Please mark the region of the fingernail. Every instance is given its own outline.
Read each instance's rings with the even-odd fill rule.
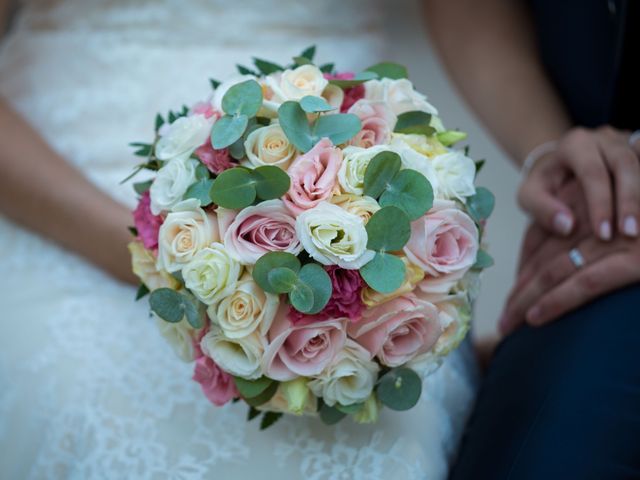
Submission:
[[[554,216],[553,223],[555,230],[559,233],[563,235],[568,235],[571,231],[573,226],[573,222],[572,217],[565,212],[559,212]]]
[[[528,322],[532,324],[536,324],[539,319],[541,314],[541,310],[539,306],[535,306],[528,310],[528,311],[526,315]]]
[[[607,241],[611,239],[612,232],[611,231],[611,225],[609,221],[603,221],[600,226],[600,235],[601,239]]]
[[[629,236],[634,237],[638,236],[638,225],[637,221],[635,217],[630,215],[625,218],[623,228],[625,234]]]

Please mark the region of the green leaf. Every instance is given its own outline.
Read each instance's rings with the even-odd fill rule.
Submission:
[[[475,162],[476,168],[476,176],[480,173],[484,166],[486,162],[486,160],[484,159],[482,159]]]
[[[313,309],[314,305],[314,294],[312,288],[305,283],[297,282],[289,294],[289,299],[294,308],[300,312],[307,313]]]
[[[477,222],[487,219],[491,214],[495,205],[495,197],[486,187],[477,187],[474,195],[467,198],[467,209],[472,218]]]
[[[202,322],[201,316],[197,306],[186,296],[170,288],[160,288],[152,291],[149,300],[152,311],[162,319],[171,323],[178,323],[186,316],[188,322],[195,328],[202,328]]]
[[[247,420],[248,422],[259,416],[262,412],[254,407],[250,406],[247,415]]]
[[[195,175],[197,180],[208,179],[210,178],[210,173],[205,164],[199,163],[196,168],[195,171]]]
[[[294,66],[296,66],[296,67],[308,64],[312,64],[312,61],[311,61],[305,57],[300,56],[296,56],[294,57],[293,58]]]
[[[406,68],[402,65],[396,63],[388,62],[382,62],[367,68],[365,71],[372,72],[376,73],[379,78],[400,79],[404,78],[408,78],[408,72]]]
[[[363,128],[359,117],[354,114],[334,114],[319,117],[316,121],[312,128],[312,133],[314,137],[314,144],[321,139],[325,137],[329,138],[334,145],[339,145],[349,140],[354,136]]]
[[[467,138],[467,133],[455,130],[445,130],[447,131],[437,133],[437,138],[444,146],[449,147],[460,141],[461,141]]]
[[[477,254],[476,261],[472,268],[472,269],[476,270],[480,270],[488,268],[494,265],[494,260],[489,253],[483,250],[479,250]]]
[[[241,137],[229,146],[229,152],[230,156],[236,160],[242,160],[245,156],[244,138]]]
[[[236,67],[238,71],[241,75],[249,75],[258,76],[258,73],[242,65],[237,64]]]
[[[215,79],[211,78],[210,77],[209,81],[212,89],[215,90],[218,88],[221,83],[221,82]]]
[[[394,255],[381,252],[377,252],[373,259],[360,269],[360,273],[365,282],[373,289],[381,293],[390,293],[398,289],[404,281],[406,272],[406,268],[401,259]]]
[[[137,229],[135,227],[131,226],[127,227],[132,236],[137,237],[139,233]]]
[[[365,82],[370,80],[377,79],[378,75],[374,72],[369,71],[365,71],[358,74],[352,79],[347,80],[343,80],[335,79],[329,80],[329,83],[337,86],[343,88],[350,88],[361,84]]]
[[[332,282],[327,272],[319,264],[313,263],[308,263],[302,267],[298,275],[299,281],[307,285],[311,289],[313,296],[313,302],[311,307],[307,311],[298,310],[308,314],[315,314],[321,311],[327,304],[332,294]]]
[[[299,103],[292,101],[286,101],[278,108],[279,121],[282,128],[289,141],[299,150],[306,152],[312,148],[314,144],[311,132],[311,128],[309,124],[305,113]]]
[[[245,398],[245,402],[251,406],[256,407],[262,405],[270,400],[275,394],[278,388],[278,382],[273,381],[263,392],[256,396],[248,398]]]
[[[201,179],[191,185],[184,194],[183,199],[187,199],[192,198],[199,200],[202,207],[206,207],[212,203],[211,197],[211,193],[214,181],[210,179]]]
[[[225,115],[214,123],[211,134],[211,140],[213,148],[218,149],[222,149],[227,147],[241,138],[248,124],[249,118],[245,115]]]
[[[157,113],[155,118],[155,122],[154,127],[156,132],[163,126],[165,122],[161,114],[159,113]]]
[[[382,403],[393,410],[402,411],[407,410],[416,405],[421,395],[422,387],[422,382],[419,376],[411,369],[404,367],[399,367],[391,370],[381,377],[377,389],[378,396]]]
[[[356,413],[361,410],[364,405],[363,401],[362,403],[357,403],[349,405],[344,405],[337,403],[333,406],[339,411],[348,415]]]
[[[334,63],[328,63],[324,64],[319,67],[322,72],[325,73],[332,73],[334,69]]]
[[[275,63],[265,60],[253,57],[254,64],[261,74],[268,75],[279,71],[283,71],[284,69],[283,67]]]
[[[225,113],[231,115],[245,115],[249,117],[255,116],[261,107],[263,98],[262,94],[262,90],[259,84],[254,80],[250,79],[234,85],[226,92],[222,100],[222,108]]]
[[[401,161],[400,157],[397,153],[389,151],[385,151],[379,153],[373,157],[367,166],[364,178],[364,194],[373,198],[378,198],[384,191],[395,175],[400,171],[401,165]]]
[[[375,212],[365,226],[368,236],[367,248],[376,251],[394,251],[402,249],[409,240],[411,233],[411,227],[409,219],[405,212],[394,206],[386,206]]]
[[[309,95],[304,97],[300,100],[300,104],[303,110],[308,113],[313,113],[330,111],[336,108],[328,104],[324,98],[316,96]]]
[[[315,55],[316,50],[316,46],[312,45],[304,50],[301,54],[300,56],[305,58],[309,60],[309,61],[313,61],[313,59]]]
[[[380,206],[394,206],[399,208],[405,212],[411,221],[416,220],[422,216],[432,207],[434,196],[432,187],[430,183],[423,174],[411,169],[398,171],[380,197],[379,202]]]
[[[294,288],[298,279],[297,273],[287,267],[278,267],[269,271],[267,276],[270,287],[278,294],[287,293],[291,292]]]
[[[290,186],[290,177],[285,171],[275,166],[262,166],[250,171],[253,179],[257,196],[263,200],[267,200],[279,198],[289,190]]]
[[[138,288],[136,293],[135,300],[137,301],[144,297],[145,296],[150,293],[150,291],[147,286],[143,283],[141,283]]]
[[[256,197],[255,181],[252,176],[249,170],[242,168],[233,168],[224,171],[216,178],[211,191],[211,198],[215,204],[230,209],[240,209],[252,204]]]
[[[408,134],[421,134],[427,136],[431,136],[437,131],[430,125],[431,119],[431,115],[425,112],[419,111],[411,111],[400,114],[393,132]]]
[[[331,407],[323,403],[319,411],[319,416],[323,423],[327,425],[332,425],[336,424],[345,417],[347,414],[341,411],[334,407]]]
[[[151,153],[153,146],[150,144],[135,142],[134,143],[130,143],[129,145],[136,148],[134,155],[144,157],[148,157]]]
[[[260,257],[254,266],[252,275],[257,284],[264,290],[270,293],[277,293],[269,281],[269,272],[274,269],[279,268],[288,268],[296,273],[300,271],[301,266],[300,262],[296,256],[290,253],[284,252],[269,252]]]
[[[274,381],[274,380],[264,376],[254,380],[249,380],[234,376],[234,382],[241,396],[245,398],[251,398],[256,397],[264,392]]]
[[[196,301],[192,301],[184,295],[182,295],[183,299],[183,307],[187,321],[193,328],[198,329],[203,327],[202,314],[198,307],[200,305]]]
[[[153,182],[153,180],[146,180],[148,181],[134,183],[133,185],[134,191],[140,195],[141,195],[147,191],[148,191],[150,187]]]
[[[270,427],[282,417],[284,413],[280,412],[266,411],[261,421],[260,426],[260,430],[264,430]]]

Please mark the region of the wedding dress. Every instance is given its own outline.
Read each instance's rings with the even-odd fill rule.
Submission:
[[[421,402],[409,413],[384,410],[377,425],[359,425],[348,420],[332,428],[315,419],[285,418],[261,433],[256,422],[246,423],[246,406],[237,403],[215,409],[191,379],[192,366],[179,361],[149,318],[146,299],[134,304],[134,288],[116,282],[71,253],[0,218],[0,478],[5,479],[280,479],[445,479],[475,392],[474,366],[468,345],[451,355],[426,382]],[[136,162],[126,143],[150,138],[154,114],[208,97],[208,78],[232,74],[236,62],[248,63],[252,55],[284,62],[311,44],[317,44],[320,61],[336,61],[340,70],[357,70],[385,58],[393,45],[384,35],[385,1],[339,0],[304,2],[293,0],[112,0],[32,0],[24,3],[0,51],[0,92],[63,156],[82,170],[97,186],[131,207],[136,202],[131,186],[119,184]]]

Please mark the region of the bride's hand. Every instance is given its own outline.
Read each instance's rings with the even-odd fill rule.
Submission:
[[[567,179],[575,178],[583,188],[588,208],[588,215],[593,231],[601,239],[607,241],[613,238],[615,229],[629,237],[637,237],[639,233],[640,195],[640,140],[633,145],[629,144],[630,133],[606,127],[596,129],[574,128],[560,139],[555,149],[537,161],[524,180],[519,191],[518,199],[522,207],[534,217],[535,221],[551,231],[564,236],[569,235],[576,223],[576,213],[556,195]]]

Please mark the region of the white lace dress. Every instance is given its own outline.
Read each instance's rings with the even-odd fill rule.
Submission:
[[[256,422],[245,423],[246,407],[237,403],[215,409],[190,379],[192,366],[179,362],[148,316],[146,302],[133,303],[134,288],[117,283],[75,256],[0,218],[0,479],[279,479],[444,479],[474,396],[474,366],[467,347],[453,354],[439,371],[427,380],[421,402],[409,413],[383,412],[379,424],[362,426],[348,420],[335,427],[325,427],[316,419],[285,418],[263,433]],[[358,70],[385,57],[384,2],[368,0],[295,1],[239,0],[34,0],[25,3],[0,51],[0,94],[4,95],[63,156],[83,170],[98,186],[129,205],[135,203],[131,187],[118,185],[135,163],[126,142],[148,138],[155,113],[207,97],[208,78],[232,74],[236,62],[249,62],[252,55],[283,61],[315,42],[321,60],[337,60],[339,68]]]

